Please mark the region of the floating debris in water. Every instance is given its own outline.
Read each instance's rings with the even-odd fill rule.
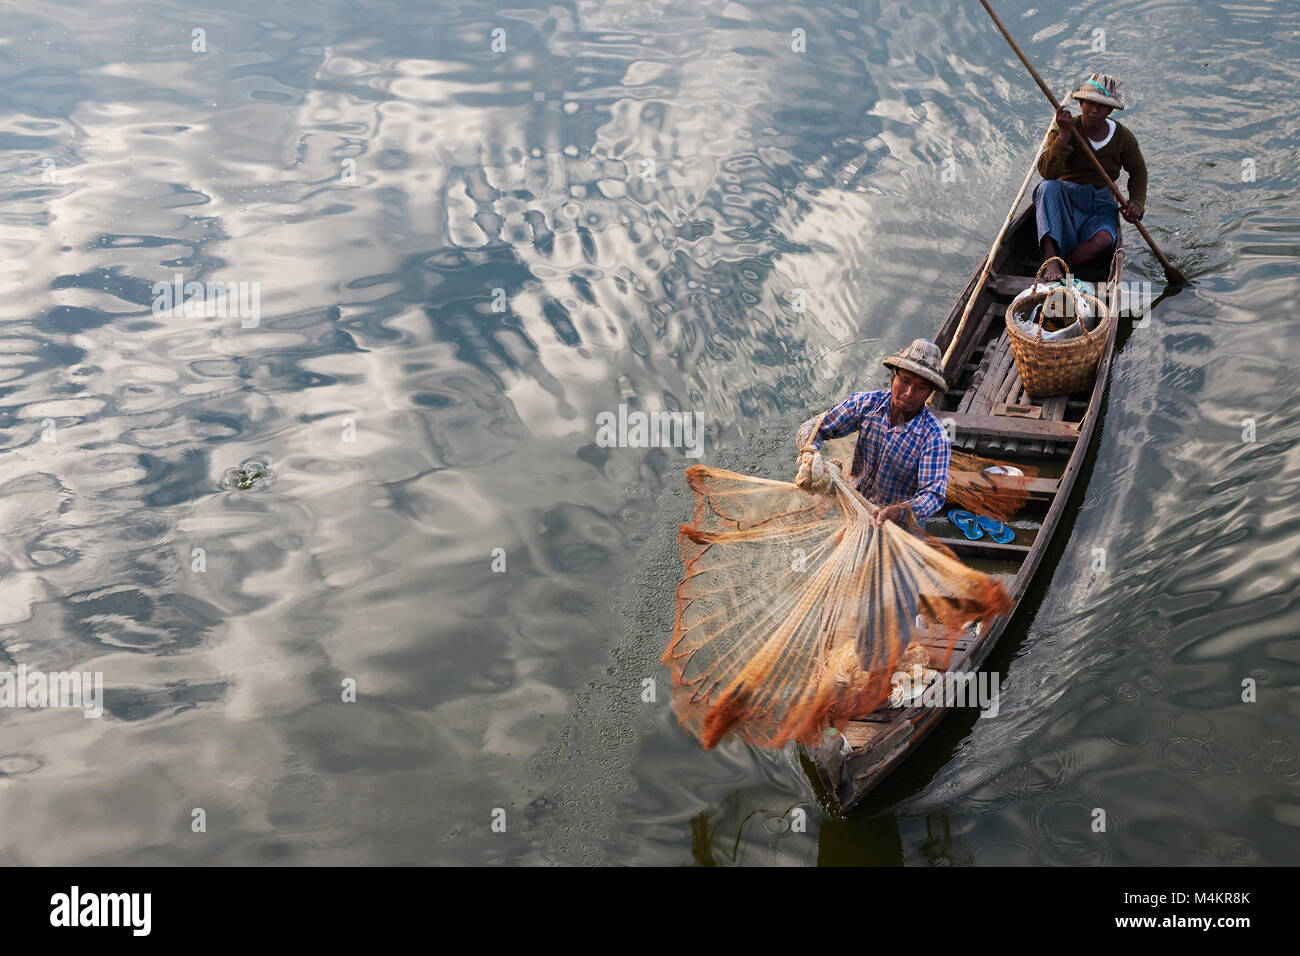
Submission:
[[[237,468],[228,469],[225,473],[221,482],[221,489],[226,490],[255,491],[262,490],[268,487],[273,475],[269,467],[269,463],[263,459],[250,459]]]

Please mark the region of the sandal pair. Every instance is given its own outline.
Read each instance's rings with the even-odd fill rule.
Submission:
[[[959,529],[968,540],[979,540],[987,534],[992,541],[1000,544],[1010,542],[1015,536],[1015,531],[1000,520],[987,515],[976,515],[968,511],[953,509],[948,514],[948,520]]]

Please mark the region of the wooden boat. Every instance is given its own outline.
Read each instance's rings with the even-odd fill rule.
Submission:
[[[954,420],[954,448],[1005,461],[1030,464],[1039,471],[1030,488],[1030,503],[1014,521],[1017,537],[1005,544],[963,538],[946,520],[946,507],[928,521],[926,531],[942,539],[964,560],[1000,578],[1014,602],[1011,611],[983,628],[972,627],[955,646],[948,671],[976,672],[984,663],[1023,599],[1062,518],[1096,427],[1116,338],[1124,260],[1121,235],[1109,259],[1079,273],[1081,279],[1107,282],[1104,298],[1113,316],[1091,392],[1034,399],[1024,395],[1010,350],[1004,316],[1011,298],[1031,285],[1041,259],[1036,240],[1035,210],[1032,204],[1010,223],[1004,243],[994,245],[992,270],[982,282],[986,255],[932,339],[946,355],[971,297],[976,304],[943,371],[952,388],[930,407],[938,418]],[[884,708],[850,723],[842,735],[830,733],[810,755],[832,805],[843,812],[852,808],[913,751],[946,713],[945,708],[916,705]]]

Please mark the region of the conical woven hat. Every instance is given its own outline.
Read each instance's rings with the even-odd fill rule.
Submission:
[[[1069,96],[1076,100],[1087,100],[1121,110],[1125,108],[1119,90],[1122,84],[1118,79],[1108,74],[1094,73],[1089,79],[1082,82],[1078,88]]]
[[[947,385],[941,371],[942,355],[937,345],[925,339],[917,339],[894,356],[884,359],[882,365],[911,372],[927,380],[941,390],[945,390]]]

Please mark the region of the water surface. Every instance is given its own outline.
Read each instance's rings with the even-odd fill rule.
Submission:
[[[13,864],[126,863],[1105,864],[1280,864],[1300,860],[1295,544],[1300,527],[1295,308],[1300,230],[1296,7],[1271,3],[1000,4],[1002,17],[1057,91],[1098,69],[1121,76],[1153,180],[1146,222],[1169,256],[1197,281],[1125,333],[1070,536],[994,654],[1004,687],[998,720],[956,715],[851,818],[825,815],[794,753],[761,753],[735,743],[705,753],[674,724],[660,658],[672,624],[676,525],[686,512],[682,448],[601,448],[595,419],[620,407],[701,415],[707,462],[781,478],[793,473],[793,425],[851,391],[883,384],[880,358],[934,329],[996,233],[1050,114],[977,5],[931,0],[850,4],[592,3],[539,6],[398,2],[61,3],[14,0],[0,44],[0,442],[0,667],[104,672],[107,713],[0,711],[0,861]],[[175,278],[258,290],[259,315],[155,309],[155,285]],[[1159,282],[1160,267],[1129,232],[1133,277]],[[1095,807],[1107,809],[1108,833],[1090,832]],[[1258,702],[1241,702],[1242,679],[1257,681]]]

